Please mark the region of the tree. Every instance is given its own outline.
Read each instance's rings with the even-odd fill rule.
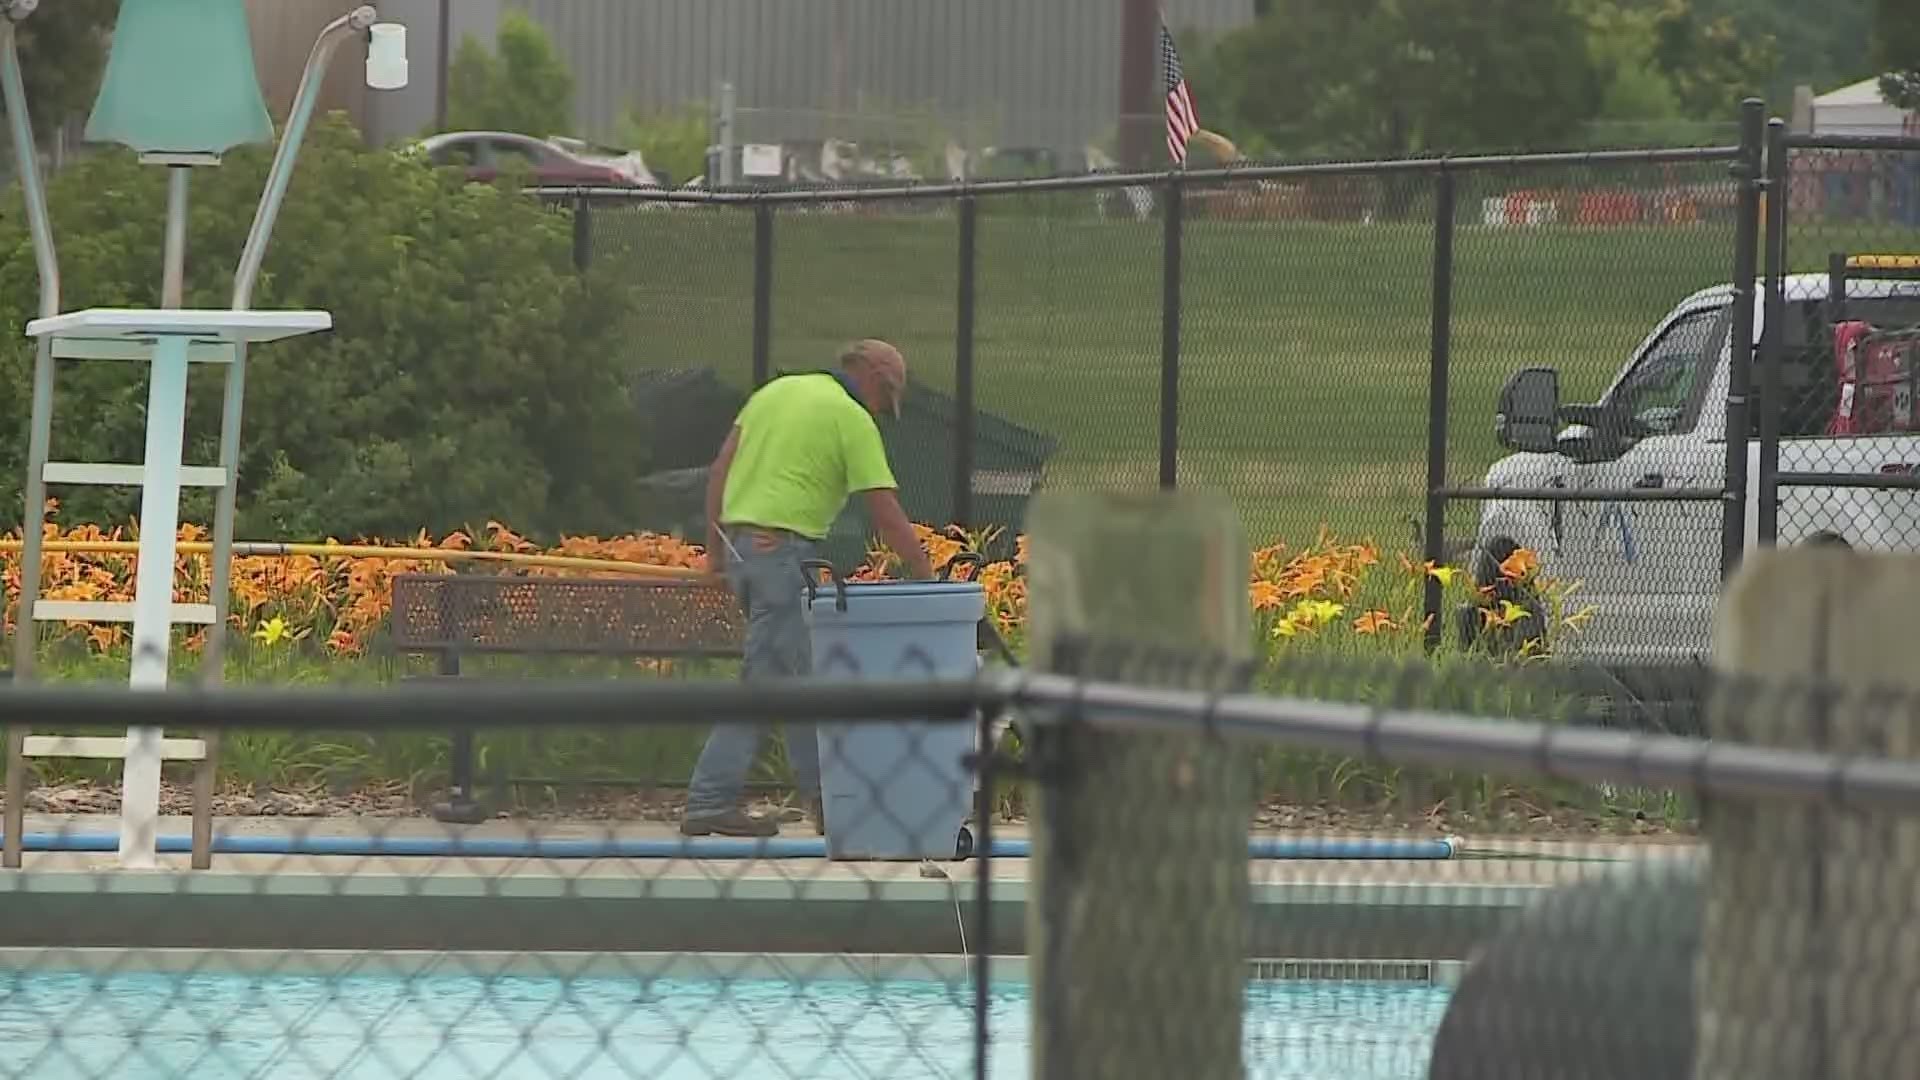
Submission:
[[[634,311],[632,290],[612,277],[574,271],[569,223],[531,199],[389,151],[369,149],[339,115],[315,123],[304,148],[255,299],[257,307],[330,309],[334,331],[255,349],[248,376],[239,499],[244,534],[301,538],[391,536],[508,521],[537,535],[628,527],[643,468],[626,394],[628,345],[620,337]],[[165,174],[116,149],[87,156],[49,183],[68,306],[153,306],[158,302]],[[186,307],[222,307],[273,148],[245,147],[193,175]],[[63,365],[53,445],[62,459],[140,461],[146,374],[136,364]],[[31,315],[35,266],[19,215],[0,216],[0,323],[18,326]],[[204,370],[191,385],[187,458],[200,464],[216,459],[220,388]],[[137,495],[112,488],[62,491],[64,521],[124,522],[137,508]],[[0,426],[0,522],[19,523],[25,423]],[[0,342],[0,400],[26,402],[32,350],[17,336]],[[208,521],[210,504],[204,497],[184,508],[185,519]]]
[[[510,10],[501,16],[493,53],[472,36],[464,38],[450,66],[448,80],[448,130],[486,130],[512,132],[542,138],[571,131],[573,124],[574,77],[551,38],[541,26],[522,11]]]
[[[1766,75],[1763,92],[1777,110],[1784,110],[1796,87],[1803,84],[1824,90],[1856,81],[1871,75],[1868,50],[1863,47],[1870,37],[1875,0],[1706,0],[1692,0],[1692,7],[1705,19],[1730,18],[1742,35],[1770,38],[1781,45],[1777,64]]]
[[[46,4],[18,26],[18,46],[30,116],[38,138],[44,138],[61,119],[88,109],[98,91],[105,64],[108,35],[119,11],[119,0],[62,0]]]
[[[1577,0],[1575,9],[1585,23],[1590,54],[1603,86],[1595,142],[1610,145],[1639,142],[1669,145],[1699,135],[1699,121],[1732,121],[1742,98],[1763,92],[1780,53],[1772,36],[1743,31],[1729,15],[1706,16],[1694,0]]]
[[[1703,17],[1685,0],[1666,0],[1653,22],[1656,36],[1653,58],[1673,86],[1684,114],[1690,118],[1735,117],[1742,99],[1764,93],[1769,73],[1779,64],[1780,52],[1772,36],[1743,31],[1730,16]]]
[[[619,145],[639,151],[651,170],[665,171],[675,183],[705,174],[707,152],[711,139],[707,109],[702,103],[689,103],[672,110],[647,111],[637,107],[630,108],[622,118],[616,138]]]
[[[1581,24],[1567,0],[1272,0],[1270,14],[1224,38],[1207,78],[1227,120],[1208,124],[1241,142],[1307,152],[1396,156],[1423,151],[1539,147],[1559,142],[1597,109],[1600,89]]]
[[[1911,0],[1877,0],[1874,13],[1873,58],[1882,72],[1880,88],[1888,102],[1900,108],[1910,110],[1920,109],[1920,12],[1915,12]]]
[[[1587,27],[1590,54],[1603,87],[1598,120],[1619,123],[1656,124],[1680,119],[1684,115],[1679,93],[1655,54],[1658,39],[1657,10],[1646,3],[1623,3],[1618,0],[1585,0],[1581,12]]]

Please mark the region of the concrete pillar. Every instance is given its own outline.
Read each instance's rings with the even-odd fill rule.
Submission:
[[[1707,805],[1703,823],[1710,848],[1699,977],[1699,1034],[1695,1076],[1702,1080],[1824,1077],[1832,1080],[1907,1075],[1920,1055],[1920,1027],[1914,991],[1920,979],[1920,820],[1723,799]],[[1717,617],[1714,664],[1731,681],[1715,689],[1709,722],[1712,738],[1754,745],[1911,759],[1920,757],[1920,665],[1914,662],[1914,642],[1920,639],[1920,557],[1861,554],[1838,547],[1754,551],[1729,587]]]
[[[1789,125],[1791,131],[1796,134],[1813,134],[1817,120],[1814,89],[1809,85],[1801,84],[1794,87]]]
[[[1192,732],[1166,734],[1055,726],[1036,716],[1029,758],[1037,772],[1028,922],[1033,985],[1033,1075],[1099,1077],[1103,1080],[1239,1080],[1248,942],[1248,831],[1252,809],[1251,772],[1244,749]],[[1246,584],[1249,553],[1232,505],[1216,494],[1185,490],[1137,497],[1059,491],[1037,498],[1030,512],[1031,651],[1037,668],[1154,685],[1215,688],[1226,685],[1225,669],[1253,653]],[[1076,657],[1068,639],[1088,641]]]

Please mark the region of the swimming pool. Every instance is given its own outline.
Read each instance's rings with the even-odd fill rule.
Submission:
[[[0,1076],[48,1080],[188,1076],[201,1080],[247,1077],[438,1078],[567,1076],[585,1078],[821,1077],[959,1078],[973,1076],[972,988],[965,980],[754,977],[741,979],[547,974],[273,974],[0,969]],[[1249,1077],[1409,1080],[1420,1077],[1449,994],[1445,987],[1418,982],[1263,979],[1249,982],[1244,1039]],[[992,1000],[992,1077],[1026,1077],[1029,1027],[1027,986],[997,983]]]

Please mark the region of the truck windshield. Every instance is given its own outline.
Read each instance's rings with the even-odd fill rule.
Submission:
[[[1785,407],[1781,415],[1780,434],[1783,438],[1825,435],[1838,403],[1840,379],[1834,360],[1831,315],[1825,301],[1789,301],[1783,327],[1781,385]],[[1879,328],[1890,329],[1920,325],[1920,294],[1881,298],[1850,298],[1847,303],[1847,318],[1865,321]],[[1760,410],[1754,410],[1753,432],[1757,435]]]

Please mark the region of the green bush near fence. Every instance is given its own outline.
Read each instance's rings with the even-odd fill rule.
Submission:
[[[242,537],[308,540],[406,534],[423,526],[439,534],[501,516],[533,535],[625,529],[643,467],[623,391],[622,329],[636,299],[622,281],[575,271],[569,222],[509,188],[467,184],[458,172],[366,145],[342,116],[316,121],[301,154],[253,302],[260,309],[326,309],[335,315],[331,332],[256,349],[249,370],[239,478],[239,526]],[[47,185],[67,308],[153,306],[158,297],[166,170],[138,165],[130,151],[100,151],[75,161]],[[220,308],[229,303],[233,272],[268,170],[272,147],[237,148],[218,168],[195,171],[191,192],[185,305]],[[147,371],[138,364],[62,364],[51,444],[56,460],[141,461]],[[0,399],[12,404],[14,421],[0,428],[0,528],[19,526],[33,348],[23,335],[0,341]],[[0,214],[0,323],[18,329],[29,317],[37,293],[35,261],[23,213]],[[216,460],[221,396],[217,371],[202,365],[191,380],[185,454],[191,463]],[[59,491],[63,524],[124,522],[139,507],[137,489],[69,487]],[[183,500],[182,521],[210,522],[211,494],[190,491]]]

